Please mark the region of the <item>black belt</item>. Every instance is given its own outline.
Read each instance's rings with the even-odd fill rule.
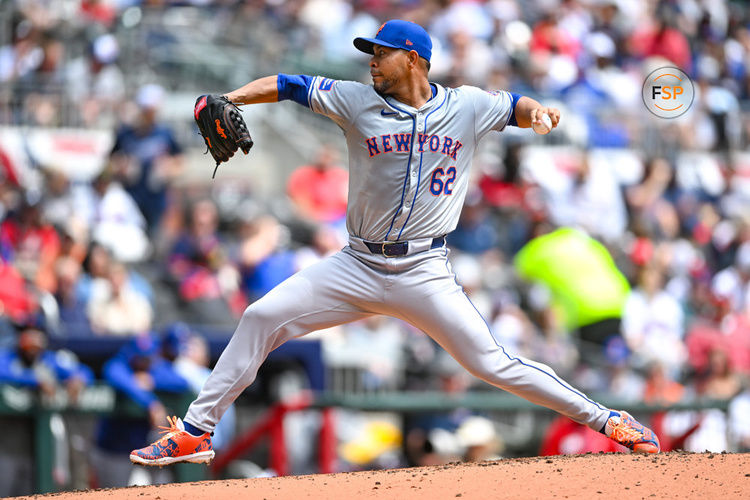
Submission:
[[[371,253],[388,257],[403,256],[408,253],[409,245],[409,241],[399,242],[392,242],[376,243],[365,241],[362,242],[367,246]],[[430,249],[433,249],[441,247],[445,245],[445,236],[433,238]]]

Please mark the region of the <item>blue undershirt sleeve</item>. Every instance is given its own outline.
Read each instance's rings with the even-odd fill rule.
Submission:
[[[510,92],[510,93],[512,100],[512,110],[510,119],[508,123],[508,125],[514,126],[518,126],[517,119],[516,121],[515,108],[517,103],[522,96],[519,94],[514,93]]]
[[[303,106],[311,107],[308,99],[309,89],[312,83],[314,77],[306,75],[294,75],[278,74],[277,86],[278,94],[278,101],[288,100],[292,100]]]

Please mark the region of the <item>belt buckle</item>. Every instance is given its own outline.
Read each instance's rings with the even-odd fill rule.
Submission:
[[[392,247],[396,245],[402,245],[405,243],[403,242],[384,242],[382,248],[382,253],[385,257],[390,258],[395,257],[406,254],[406,252],[403,254],[389,254],[387,248]],[[407,247],[407,252],[408,250],[408,245]]]

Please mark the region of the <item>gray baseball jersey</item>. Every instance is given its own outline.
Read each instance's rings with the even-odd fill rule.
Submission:
[[[199,395],[189,409],[184,421],[210,432],[231,403],[255,378],[258,368],[272,350],[288,340],[310,332],[381,313],[404,320],[427,333],[471,373],[489,383],[554,410],[596,430],[602,429],[611,412],[559,378],[549,367],[506,352],[455,279],[441,237],[455,228],[467,188],[470,164],[477,143],[489,130],[501,130],[512,122],[516,96],[507,92],[487,92],[470,86],[453,89],[434,86],[433,98],[418,110],[375,92],[372,86],[318,77],[297,77],[293,100],[333,119],[343,130],[349,150],[350,179],[347,224],[351,243],[340,252],[295,274],[247,308],[232,338]],[[375,242],[406,241],[404,256],[385,256]],[[279,75],[280,88],[288,83],[285,76]]]
[[[435,85],[434,97],[418,110],[392,98],[379,95],[371,86],[353,82],[314,77],[309,88],[309,106],[314,111],[329,117],[342,128],[347,141],[350,177],[347,217],[347,229],[351,235],[370,241],[401,241],[445,235],[455,229],[468,187],[469,171],[477,143],[489,130],[502,130],[510,120],[514,97],[506,91],[490,92],[467,86],[454,89]]]

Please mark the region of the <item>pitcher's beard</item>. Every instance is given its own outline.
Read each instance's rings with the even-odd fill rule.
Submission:
[[[380,82],[373,82],[373,86],[375,91],[381,94],[387,95],[389,90],[394,87],[395,82],[391,79],[381,77]]]

